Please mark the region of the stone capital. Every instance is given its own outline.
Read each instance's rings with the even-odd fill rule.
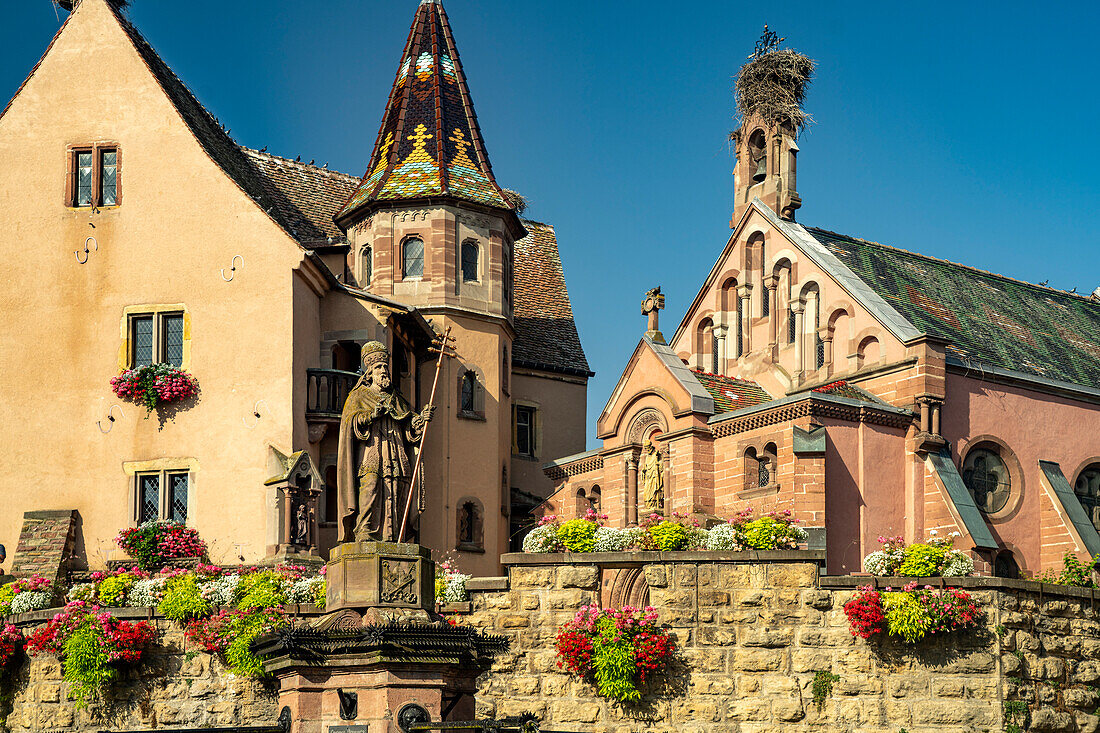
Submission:
[[[746,299],[750,297],[753,286],[751,283],[745,283],[738,286],[738,296],[743,299]]]
[[[793,301],[790,305],[791,312],[797,315],[802,315],[805,311],[806,305],[804,301]]]
[[[764,286],[769,290],[775,290],[778,286],[779,280],[780,278],[776,275],[771,275],[763,279]]]

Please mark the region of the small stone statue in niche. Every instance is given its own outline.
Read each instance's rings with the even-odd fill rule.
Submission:
[[[338,447],[338,492],[341,523],[341,542],[362,541],[398,542],[402,515],[411,487],[411,449],[420,438],[425,425],[432,417],[434,406],[428,405],[417,415],[403,396],[393,388],[389,368],[389,353],[382,343],[375,341],[364,345],[362,349],[363,375],[347,397],[341,416]]]
[[[642,470],[641,474],[643,490],[643,501],[646,509],[655,512],[661,512],[664,506],[663,483],[663,475],[661,463],[661,454],[650,438],[643,441]]]
[[[305,502],[299,502],[295,511],[294,524],[292,535],[290,539],[291,544],[302,546],[310,546],[309,517],[309,509]]]

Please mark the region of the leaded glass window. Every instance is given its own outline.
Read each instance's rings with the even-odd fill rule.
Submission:
[[[1011,479],[1007,468],[1000,455],[986,448],[976,448],[969,453],[964,462],[962,474],[963,481],[969,490],[978,508],[987,513],[995,513],[1006,507],[1011,491]]]
[[[424,244],[422,240],[418,238],[411,238],[405,241],[403,249],[403,274],[404,278],[422,277],[424,270]]]
[[[88,207],[92,205],[93,180],[93,153],[89,151],[76,152],[75,189],[74,205],[78,207]]]
[[[1091,464],[1081,472],[1075,482],[1074,489],[1082,506],[1089,518],[1096,527],[1100,530],[1100,464]]]
[[[154,359],[154,338],[153,334],[154,322],[153,316],[136,316],[131,318],[132,358],[132,364],[134,368],[151,365]]]
[[[117,201],[117,150],[103,150],[101,154],[100,187],[100,204],[106,206],[116,205]]]
[[[472,241],[467,241],[462,244],[461,253],[461,260],[462,276],[463,282],[477,282],[479,279],[479,247],[477,243]]]
[[[522,405],[515,405],[515,448],[518,455],[529,457],[535,457],[535,408]]]
[[[372,279],[373,271],[373,264],[372,247],[368,246],[362,250],[362,286],[369,286]]]
[[[468,413],[474,413],[476,410],[476,401],[475,397],[476,391],[476,376],[471,370],[464,373],[461,384],[461,411]]]
[[[719,340],[716,332],[712,330],[711,339],[711,364],[713,373],[717,374],[720,373],[719,362]]]
[[[797,336],[797,326],[796,315],[793,310],[788,310],[787,315],[787,322],[788,326],[787,339],[788,344],[794,344]]]
[[[178,367],[183,365],[184,318],[182,314],[167,314],[162,317],[162,361]]]
[[[181,523],[186,523],[188,511],[188,473],[172,473],[168,475],[169,495],[168,499],[169,505],[169,519]]]
[[[769,486],[771,482],[770,464],[769,460],[766,456],[759,459],[758,466],[758,486],[762,487]]]
[[[160,474],[143,474],[138,476],[138,522],[142,523],[159,520],[160,516]]]

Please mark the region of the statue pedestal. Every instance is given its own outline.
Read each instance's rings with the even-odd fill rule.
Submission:
[[[290,634],[274,634],[258,639],[254,648],[264,662],[265,670],[279,680],[279,704],[291,708],[294,733],[400,733],[395,721],[407,704],[420,705],[435,722],[445,715],[452,720],[472,717],[477,676],[488,667],[492,656],[507,648],[507,641],[462,627],[450,626],[434,613],[434,564],[427,549],[417,545],[377,542],[344,543],[333,549],[327,567],[327,614],[311,623],[298,626]]]
[[[326,571],[327,593],[326,609],[330,612],[346,609],[402,609],[430,611],[434,608],[435,569],[429,550],[418,545],[380,542],[354,542],[340,545],[332,549]]]

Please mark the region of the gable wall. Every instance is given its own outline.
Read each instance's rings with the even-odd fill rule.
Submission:
[[[0,321],[0,373],[4,373],[0,417],[6,426],[0,444],[11,465],[33,468],[0,477],[0,541],[13,547],[24,510],[78,509],[89,563],[101,566],[119,529],[130,524],[132,483],[122,463],[187,458],[193,461],[191,521],[210,542],[214,560],[259,559],[264,553],[265,504],[263,484],[268,443],[291,450],[293,367],[291,270],[302,258],[293,242],[215,166],[185,127],[102,0],[84,0],[58,40],[0,122],[0,246],[6,262],[6,317]],[[203,389],[197,404],[162,421],[112,394],[108,380],[119,373],[126,307],[183,303],[190,317],[190,369]],[[65,206],[67,145],[109,140],[120,144],[121,206],[93,212]],[[250,431],[242,421],[261,398],[267,405],[263,419]],[[74,255],[90,235],[99,243],[82,266]],[[238,253],[244,260],[230,283],[219,273]],[[115,403],[125,416],[110,424],[105,417]],[[102,434],[96,421],[111,428]]]

